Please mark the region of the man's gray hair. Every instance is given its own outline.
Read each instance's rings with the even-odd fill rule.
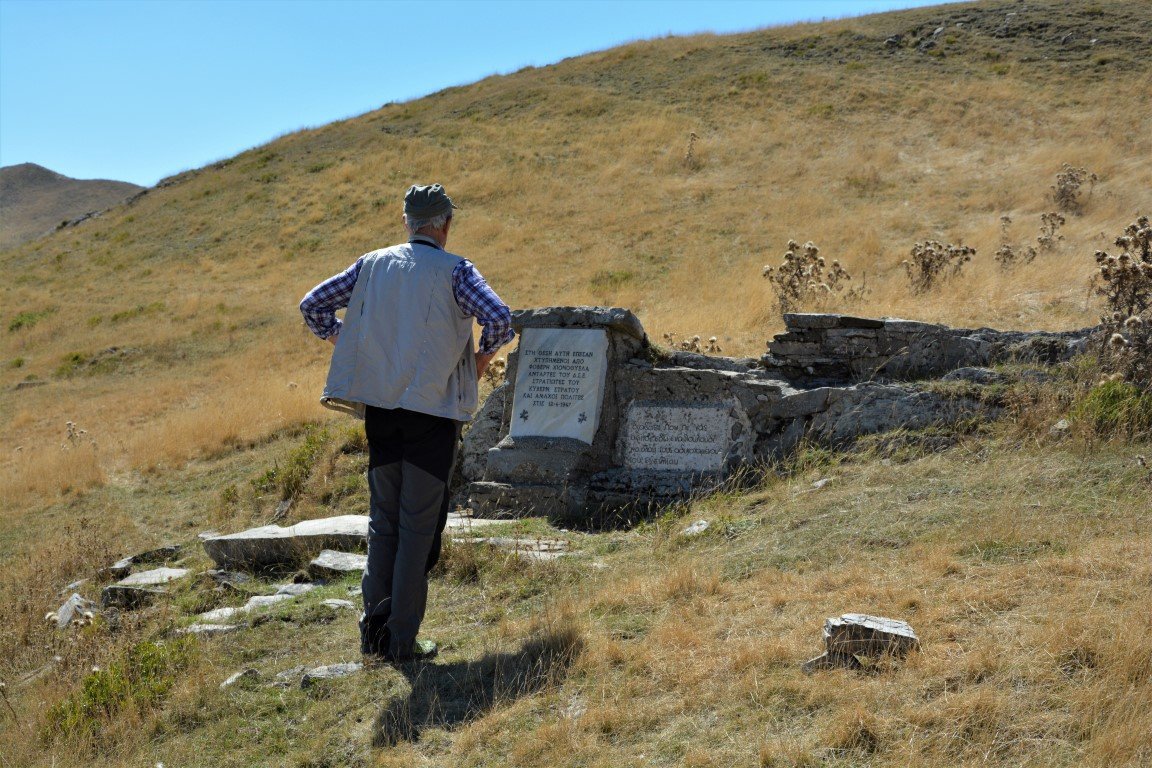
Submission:
[[[414,234],[423,228],[430,227],[433,229],[442,229],[445,225],[452,217],[450,212],[435,217],[422,219],[413,217],[408,214],[404,214],[405,225],[410,234]]]

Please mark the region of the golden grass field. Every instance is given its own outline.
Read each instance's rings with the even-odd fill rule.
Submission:
[[[253,478],[291,453],[305,424],[337,425],[317,404],[330,348],[307,333],[295,305],[308,289],[366,252],[401,239],[400,200],[409,184],[441,181],[461,207],[448,247],[470,258],[512,307],[602,303],[633,308],[654,340],[665,334],[718,336],[726,354],[758,355],[782,323],[761,267],[779,262],[788,240],[811,241],[846,267],[865,296],[808,307],[1006,329],[1064,329],[1095,324],[1103,308],[1089,290],[1094,253],[1152,205],[1152,5],[1118,0],[987,1],[733,35],[656,39],[493,78],[285,137],[165,182],[131,205],[0,254],[7,295],[0,335],[0,674],[13,707],[0,721],[1,765],[367,765],[1139,765],[1152,763],[1152,663],[1147,606],[1152,602],[1146,480],[1131,462],[1148,444],[1050,442],[1036,417],[960,449],[890,466],[860,458],[831,465],[844,481],[819,496],[804,494],[805,470],[751,493],[717,497],[677,514],[729,519],[736,533],[689,544],[675,537],[679,517],[581,545],[610,570],[563,563],[542,574],[487,560],[483,578],[438,581],[433,616],[455,662],[517,647],[544,615],[584,640],[567,674],[391,749],[371,748],[375,713],[406,681],[380,671],[331,697],[219,692],[216,680],[257,658],[289,668],[289,649],[310,648],[336,662],[351,649],[352,624],[274,622],[276,635],[201,648],[162,707],[108,715],[99,738],[43,734],[49,707],[75,692],[85,671],[181,620],[173,607],[66,641],[40,622],[62,586],[139,547],[266,521],[276,500],[251,490]],[[797,675],[796,664],[816,649],[823,617],[863,608],[908,618],[929,641],[924,654],[890,676]],[[1013,243],[1033,243],[1063,162],[1098,175],[1057,249],[1011,271],[993,262],[1005,214]],[[914,242],[931,238],[977,248],[961,275],[926,294],[913,294],[900,264]],[[293,519],[354,510],[324,506],[316,489],[292,510]],[[59,671],[20,687],[15,684],[56,654],[67,659]],[[337,484],[356,474],[335,462],[310,483]],[[238,742],[234,723],[251,717],[251,733]],[[931,50],[915,47],[944,25]],[[995,36],[1015,11],[1011,36]]]

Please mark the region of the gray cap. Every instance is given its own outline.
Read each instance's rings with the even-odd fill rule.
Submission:
[[[405,195],[404,204],[404,213],[416,219],[429,219],[446,214],[450,214],[452,210],[457,208],[440,184],[434,184],[426,186],[413,185]]]

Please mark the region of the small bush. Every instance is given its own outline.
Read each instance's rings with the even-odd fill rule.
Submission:
[[[145,642],[133,647],[105,669],[95,669],[83,679],[80,690],[50,709],[44,739],[49,742],[58,735],[91,738],[98,735],[103,724],[125,708],[133,707],[143,711],[152,708],[168,693],[175,681],[178,673],[189,666],[197,650],[193,638],[183,638],[166,643]]]
[[[1083,210],[1086,200],[1081,199],[1081,189],[1086,181],[1089,185],[1088,198],[1098,180],[1097,174],[1088,172],[1085,168],[1076,168],[1065,162],[1056,176],[1056,182],[1051,188],[1051,199],[1061,211],[1078,214]]]
[[[1102,382],[1087,392],[1074,407],[1072,415],[1076,421],[1087,426],[1094,433],[1102,437],[1120,436],[1130,438],[1142,437],[1152,431],[1152,392],[1144,391],[1133,383],[1117,379],[1110,379]]]
[[[969,246],[949,244],[944,244],[934,240],[915,243],[910,252],[911,258],[902,262],[914,293],[925,293],[942,281],[960,274],[963,264],[968,262],[976,253],[976,249]]]
[[[832,261],[830,267],[819,253],[819,248],[810,241],[801,246],[795,240],[789,240],[788,248],[783,257],[783,262],[779,267],[765,266],[761,274],[772,286],[781,313],[793,312],[809,301],[825,299],[835,293],[843,291],[851,277],[836,259]],[[860,288],[847,294],[853,298],[860,293]]]

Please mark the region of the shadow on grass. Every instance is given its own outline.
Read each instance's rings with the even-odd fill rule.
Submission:
[[[489,654],[477,661],[464,661],[446,664],[432,663],[404,665],[401,670],[409,680],[411,690],[407,697],[394,697],[376,717],[373,741],[374,747],[388,747],[403,741],[418,742],[422,730],[431,727],[451,729],[482,716],[496,707],[560,682],[583,647],[583,641],[576,628],[566,627],[543,632],[525,641],[520,650],[512,653]]]

